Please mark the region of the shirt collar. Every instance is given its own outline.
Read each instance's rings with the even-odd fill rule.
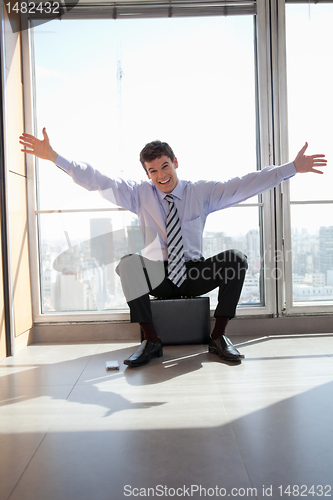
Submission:
[[[157,188],[156,189],[160,202],[165,198],[166,194],[169,194],[179,199],[180,200],[182,199],[183,189],[183,183],[182,181],[178,179],[178,182],[176,186],[172,192],[170,193],[165,193],[161,190]]]

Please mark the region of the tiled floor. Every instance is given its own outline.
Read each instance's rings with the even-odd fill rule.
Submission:
[[[53,344],[35,344],[0,362],[0,500],[117,500],[136,497],[165,498],[256,498],[333,497],[333,335],[317,336],[246,339],[235,336],[234,340],[247,358],[237,366],[223,363],[217,356],[207,353],[207,346],[170,346],[164,348],[164,356],[141,368],[126,368],[121,361],[133,351],[134,344],[117,343]],[[105,360],[119,360],[120,372],[105,372]]]

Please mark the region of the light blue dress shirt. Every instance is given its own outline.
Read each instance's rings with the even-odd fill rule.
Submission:
[[[233,206],[253,196],[273,188],[296,173],[294,162],[279,166],[270,166],[242,177],[233,178],[225,182],[211,181],[199,181],[195,182],[180,180],[172,192],[178,212],[181,223],[185,260],[194,260],[202,258],[203,232],[207,216],[213,212]],[[112,179],[96,170],[89,163],[69,161],[60,155],[56,159],[55,164],[70,175],[76,183],[89,190],[98,190],[102,196],[117,206],[122,207],[138,215],[140,228],[144,244],[144,255],[151,260],[167,260],[167,250],[166,219],[168,211],[168,202],[164,199],[166,194],[157,188],[150,180],[138,182],[116,178]]]

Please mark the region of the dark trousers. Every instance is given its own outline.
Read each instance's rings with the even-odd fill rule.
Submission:
[[[166,298],[176,298],[184,296],[190,297],[203,295],[218,287],[218,302],[214,316],[228,316],[231,320],[235,315],[236,309],[242,289],[247,268],[248,268],[246,256],[240,251],[234,250],[228,250],[205,260],[193,261],[186,261],[187,273],[187,278],[179,288],[167,278],[167,262],[159,261],[151,261],[135,254],[128,255],[122,258],[116,270],[120,277],[125,296],[130,309],[131,322],[152,322],[152,316],[149,295]]]

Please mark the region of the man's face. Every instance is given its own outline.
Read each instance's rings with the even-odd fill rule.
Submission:
[[[176,170],[178,167],[178,162],[175,157],[173,162],[166,156],[164,155],[150,162],[145,162],[147,177],[151,179],[154,185],[165,193],[171,193],[178,183],[178,179]]]

